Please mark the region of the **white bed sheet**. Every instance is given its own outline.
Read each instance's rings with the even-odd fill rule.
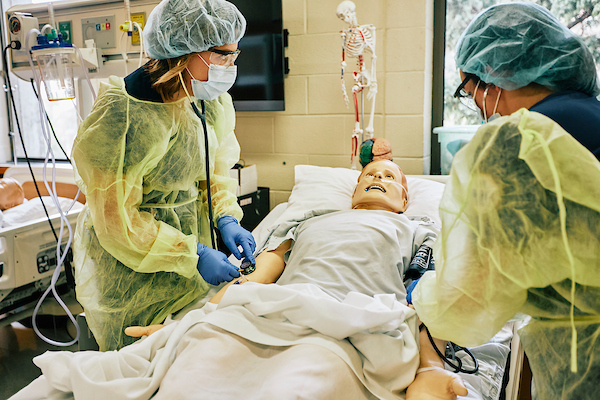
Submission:
[[[0,212],[0,228],[6,229],[23,225],[39,219],[45,219],[46,215],[42,205],[42,201],[46,208],[50,217],[55,216],[59,214],[51,197],[43,195],[42,200],[36,198],[26,201],[22,204]],[[58,197],[60,208],[65,212],[72,206],[70,213],[72,214],[78,212],[85,206],[78,202],[73,203],[73,199]]]
[[[297,345],[319,346],[340,358],[324,357],[339,368],[345,362],[345,372],[339,370],[323,375],[312,370],[315,360],[308,355],[295,354],[294,368],[307,372],[302,376],[289,376],[291,384],[287,389],[287,398],[297,398],[296,389],[302,378],[306,392],[321,387],[339,390],[343,394],[348,382],[355,388],[361,388],[360,381],[372,394],[362,389],[347,399],[398,399],[391,393],[398,393],[411,382],[419,362],[417,344],[412,332],[416,327],[415,311],[396,301],[394,295],[365,296],[359,293],[349,294],[344,302],[337,301],[313,285],[303,284],[281,286],[250,283],[233,287],[227,292],[216,310],[207,314],[205,308],[189,312],[181,321],[171,324],[149,337],[131,345],[118,352],[48,352],[33,360],[45,374],[11,399],[66,398],[72,393],[76,399],[150,399],[158,388],[166,390],[158,398],[187,398],[184,394],[195,393],[194,398],[227,399],[265,399],[271,391],[265,384],[271,380],[259,370],[249,373],[244,384],[228,386],[221,390],[219,382],[241,376],[230,371],[235,368],[250,369],[260,361],[271,371],[281,370],[281,354]],[[251,342],[243,356],[252,360],[246,365],[241,365],[236,353],[225,353],[215,362],[206,359],[203,350],[215,340],[214,327],[233,333],[233,337],[244,338]],[[270,361],[249,355],[256,343],[267,351]],[[217,365],[223,365],[223,369],[215,369]],[[283,391],[286,387],[282,386],[276,390]],[[329,353],[316,351],[322,355]]]

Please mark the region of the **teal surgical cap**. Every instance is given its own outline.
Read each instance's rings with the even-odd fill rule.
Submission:
[[[245,33],[246,25],[246,20],[234,4],[224,0],[162,0],[151,12],[143,32],[144,45],[149,56],[155,59],[175,58],[187,54],[203,52],[211,48],[239,42]]]
[[[486,83],[490,83],[507,90],[514,90],[535,82],[554,91],[575,91],[593,95],[600,95],[600,90],[595,63],[591,52],[580,38],[557,20],[548,10],[534,3],[507,3],[490,7],[481,12],[468,26],[458,41],[456,56],[456,65],[462,72],[474,74]]]

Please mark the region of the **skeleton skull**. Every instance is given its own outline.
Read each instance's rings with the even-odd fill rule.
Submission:
[[[338,18],[351,25],[354,26],[358,25],[356,15],[356,6],[353,2],[349,0],[345,0],[340,3],[337,8],[336,13]]]

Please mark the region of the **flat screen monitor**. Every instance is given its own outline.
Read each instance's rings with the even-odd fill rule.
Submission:
[[[236,5],[247,20],[247,31],[239,43],[240,55],[236,62],[238,66],[238,76],[234,85],[229,91],[233,99],[234,105],[237,111],[281,111],[285,109],[284,98],[284,78],[285,74],[283,22],[282,17],[282,0],[228,0]]]

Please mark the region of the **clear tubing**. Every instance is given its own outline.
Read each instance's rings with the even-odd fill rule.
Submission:
[[[142,60],[144,52],[144,46],[142,34],[142,28],[140,24],[134,21],[132,21],[132,24],[138,29],[138,33],[140,40],[140,51],[138,67],[141,67],[142,63]]]
[[[54,28],[51,24],[47,24],[42,27],[41,34],[45,34],[49,29],[50,33]]]
[[[89,87],[94,101],[96,100],[96,94],[89,77],[88,72],[84,65],[84,60],[79,48],[73,44],[72,46],[76,51],[79,57],[82,70]]]
[[[121,44],[123,40],[124,37],[125,39],[125,45],[121,53],[124,62],[125,72],[125,76],[129,75],[128,74],[127,61],[128,63],[127,48],[127,36],[125,32],[123,30],[119,39],[119,43]]]
[[[125,8],[127,17],[128,27],[128,31],[131,32],[132,32],[133,28],[131,18],[130,6],[130,2],[129,0],[125,0]],[[141,32],[140,33],[141,35]]]
[[[48,3],[48,10],[49,18],[50,22],[49,23],[53,29],[55,29],[58,33],[58,29],[56,29],[55,17],[54,12],[53,4],[51,3],[52,2]]]
[[[29,57],[31,60],[31,47],[29,44],[29,39],[32,33],[36,33],[36,37],[41,34],[39,30],[34,28],[27,33],[25,41],[25,49],[30,52],[30,57]],[[32,64],[32,61],[29,62]],[[35,79],[35,75],[34,73],[34,77]]]
[[[67,347],[77,343],[80,336],[80,328],[73,315],[59,295],[56,290],[56,283],[60,275],[61,270],[60,266],[63,264],[72,242],[73,236],[72,228],[67,218],[67,214],[76,200],[75,199],[65,214],[61,208],[56,191],[56,176],[55,159],[51,144],[51,140],[49,124],[45,117],[46,113],[42,97],[41,84],[41,77],[35,72],[29,40],[30,35],[35,32],[40,33],[37,29],[32,29],[27,33],[25,45],[29,53],[28,60],[32,71],[37,90],[39,94],[38,100],[42,124],[42,133],[47,144],[47,153],[44,161],[43,174],[44,184],[54,204],[60,215],[61,223],[56,249],[57,259],[57,265],[52,275],[51,281],[50,285],[41,297],[36,306],[33,313],[32,320],[33,329],[40,338],[51,345]],[[51,290],[56,300],[66,313],[68,317],[74,325],[76,329],[76,336],[71,342],[58,342],[46,337],[39,330],[37,326],[36,319],[40,307]],[[52,162],[52,185],[48,184],[46,171],[47,165],[50,158]],[[69,236],[64,251],[61,247],[65,225],[67,228]]]

